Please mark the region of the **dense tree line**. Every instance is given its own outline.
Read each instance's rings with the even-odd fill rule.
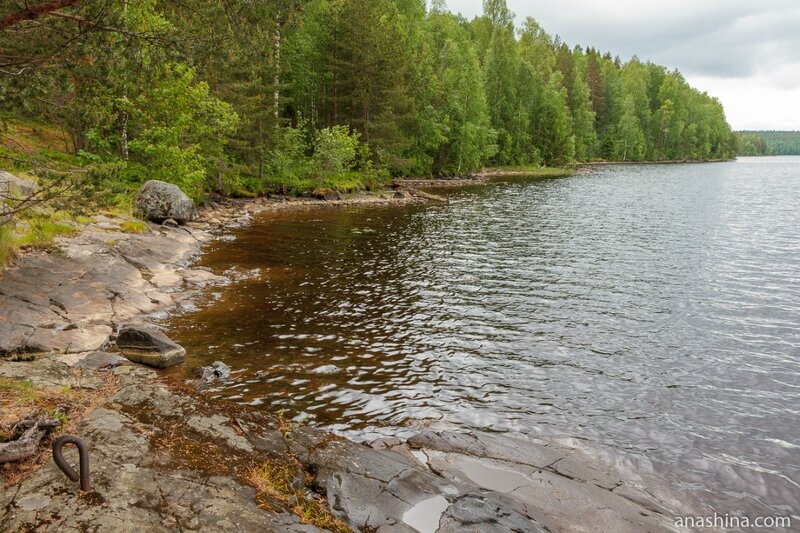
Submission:
[[[634,58],[625,63],[593,48],[571,47],[545,32],[533,18],[517,23],[504,0],[484,0],[484,14],[471,20],[448,13],[442,0],[434,0],[429,9],[423,0],[278,0],[267,2],[236,0],[67,0],[43,2],[34,8],[26,0],[9,0],[0,10],[0,105],[6,117],[28,117],[56,124],[69,133],[73,152],[100,169],[107,182],[135,182],[148,177],[167,179],[195,192],[210,188],[258,191],[266,187],[296,189],[312,184],[358,185],[387,175],[466,174],[487,165],[570,165],[576,161],[613,160],[721,159],[733,156],[736,144],[719,101],[690,87],[679,72]]]
[[[738,155],[749,156],[780,155],[800,155],[800,131],[742,131],[736,133],[738,145]]]
[[[775,155],[774,150],[769,147],[764,137],[756,132],[736,132],[737,150],[737,155],[742,156],[766,156]]]

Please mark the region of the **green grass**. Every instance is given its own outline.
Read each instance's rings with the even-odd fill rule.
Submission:
[[[31,381],[4,378],[0,378],[0,396],[4,401],[27,402],[34,400],[39,396]]]
[[[0,268],[1,268],[16,255],[17,246],[16,246],[13,232],[8,225],[0,225]]]
[[[57,210],[53,211],[33,209],[20,214],[18,223],[14,226],[8,224],[0,226],[0,269],[12,259],[18,255],[19,250],[27,249],[32,250],[57,251],[55,239],[61,236],[71,236],[77,234],[79,230],[76,223],[88,217],[74,216],[67,212]]]
[[[495,167],[486,170],[498,171],[499,173],[508,172],[518,175],[523,175],[527,177],[547,178],[566,177],[573,175],[574,171],[568,168],[529,166],[520,165],[516,166],[505,166]]]
[[[28,249],[53,250],[55,246],[55,238],[61,236],[69,236],[77,234],[78,230],[70,214],[62,211],[48,212],[50,211],[30,210],[22,214],[23,223],[17,231],[15,243],[19,248]]]
[[[120,225],[121,230],[126,233],[137,234],[145,233],[149,229],[146,223],[140,220],[124,220]]]

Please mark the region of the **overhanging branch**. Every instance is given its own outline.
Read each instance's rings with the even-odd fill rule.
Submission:
[[[33,6],[27,7],[19,11],[10,14],[0,19],[0,30],[4,30],[26,20],[34,20],[45,14],[51,13],[60,9],[78,4],[82,0],[52,0]]]

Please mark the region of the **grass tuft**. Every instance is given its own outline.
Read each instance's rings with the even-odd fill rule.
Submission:
[[[148,228],[147,224],[140,220],[124,220],[120,225],[122,231],[126,233],[139,234],[147,232]]]
[[[6,224],[2,224],[0,227],[0,270],[12,259],[16,257],[17,253],[17,249],[12,228]]]
[[[18,229],[18,235],[15,240],[18,247],[24,249],[34,249],[51,251],[55,250],[55,238],[61,236],[70,236],[79,233],[76,225],[72,222],[69,214],[61,211],[50,212],[46,211],[31,210],[22,214],[23,223]]]
[[[341,520],[334,517],[328,508],[326,500],[316,497],[305,490],[296,491],[292,484],[299,469],[299,463],[292,457],[288,463],[281,463],[271,460],[251,469],[247,478],[249,482],[257,491],[261,498],[267,497],[277,499],[290,506],[293,513],[300,517],[302,523],[311,525],[336,533],[348,533],[352,531],[350,527]],[[310,476],[304,472],[306,484],[310,483]]]

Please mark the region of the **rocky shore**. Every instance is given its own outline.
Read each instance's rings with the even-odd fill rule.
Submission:
[[[162,382],[155,371],[113,355],[121,326],[190,303],[199,290],[231,281],[192,265],[206,242],[269,211],[367,203],[410,203],[438,199],[409,188],[396,192],[331,198],[326,200],[274,198],[211,204],[185,226],[148,224],[147,233],[127,234],[115,217],[99,216],[76,237],[60,240],[61,254],[28,254],[0,275],[0,378],[29,381],[33,386],[62,388],[80,393],[103,390],[106,395],[99,406],[74,425],[74,432],[88,442],[93,490],[82,494],[41,451],[41,467],[33,470],[21,482],[4,480],[0,501],[0,531],[318,531],[445,532],[466,531],[671,531],[669,508],[626,479],[566,446],[494,435],[424,431],[408,440],[381,440],[365,446],[312,427],[297,428],[258,409],[210,399],[198,392]],[[67,458],[77,465],[77,452]]]

